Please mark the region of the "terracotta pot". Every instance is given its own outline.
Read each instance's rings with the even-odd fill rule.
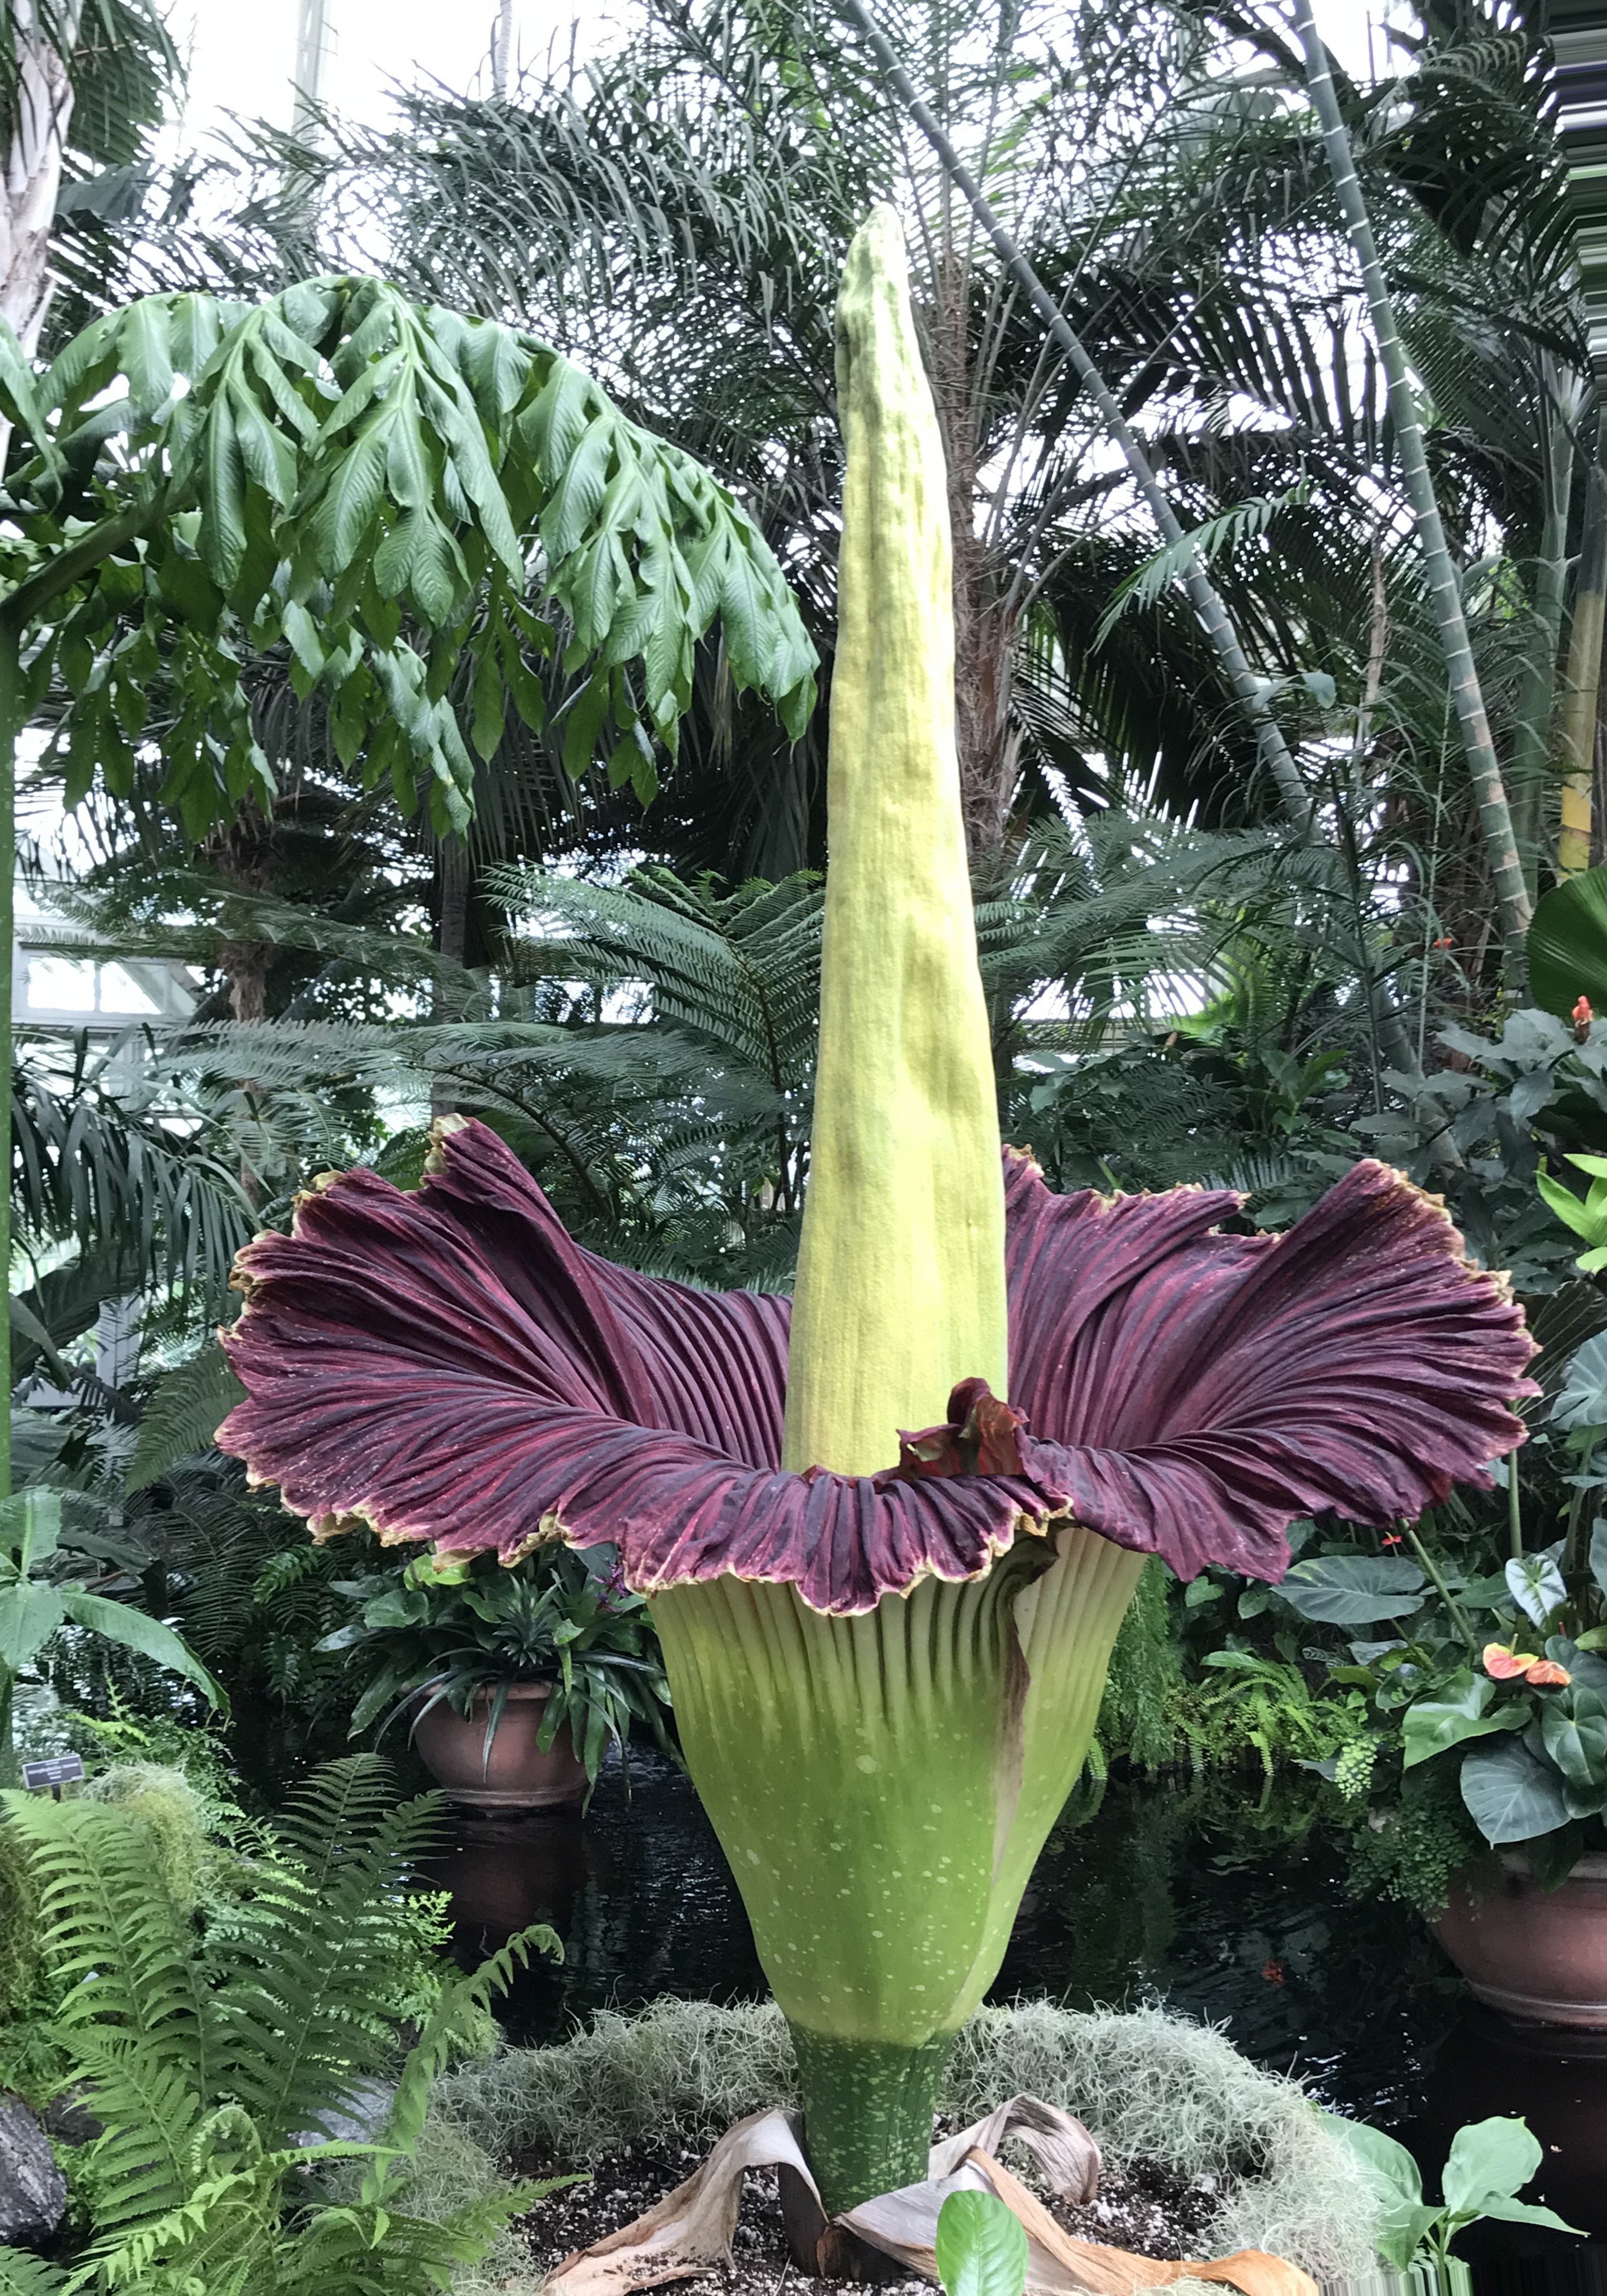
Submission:
[[[1542,1891],[1521,1856],[1506,1855],[1501,1882],[1482,1895],[1460,1883],[1453,1885],[1447,1911],[1435,1926],[1436,1935],[1478,1997],[1507,2016],[1523,2022],[1607,2030],[1607,1854],[1584,1857],[1558,1889]]]
[[[569,1727],[561,1729],[550,1749],[543,1752],[536,1743],[552,1685],[543,1683],[513,1683],[486,1760],[485,1738],[494,1694],[488,1689],[477,1693],[468,1718],[459,1716],[444,1699],[431,1706],[414,1726],[414,1743],[437,1782],[455,1802],[481,1809],[531,1808],[578,1802],[586,1795],[585,1768],[574,1753]]]

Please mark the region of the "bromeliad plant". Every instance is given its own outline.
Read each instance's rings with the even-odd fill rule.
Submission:
[[[816,1104],[797,1300],[693,1292],[611,1265],[573,1245],[515,1158],[483,1127],[447,1119],[415,1193],[362,1169],[334,1178],[239,1262],[247,1304],[228,1346],[249,1393],[219,1435],[325,1537],[360,1518],[385,1537],[518,1561],[547,1541],[614,1541],[661,1635],[685,1755],[738,1880],[799,2059],[809,2154],[828,2212],[924,2176],[936,2077],[949,2040],[996,1973],[1028,1874],[1086,1759],[1111,1643],[1147,1553],[1189,1578],[1210,1559],[1276,1578],[1291,1516],[1324,1507],[1377,1521],[1419,1511],[1517,1443],[1529,1341],[1503,1281],[1471,1268],[1442,1208],[1378,1163],[1361,1164],[1288,1235],[1220,1233],[1240,1207],[1230,1193],[1054,1197],[1028,1159],[1001,1150],[958,796],[946,468],[911,316],[898,220],[879,209],[851,248],[839,305],[839,401],[848,448],[829,775],[831,835]]]
[[[464,1718],[483,1711],[487,1761],[514,1683],[551,1683],[537,1742],[545,1751],[566,1727],[592,1787],[609,1746],[626,1747],[633,1724],[643,1726],[667,1752],[668,1689],[645,1600],[626,1588],[611,1547],[578,1552],[551,1542],[508,1570],[491,1556],[417,1556],[398,1568],[335,1584],[335,1590],[362,1605],[361,1619],[324,1638],[320,1651],[363,1653],[376,1669],[352,1710],[351,1735],[358,1735],[382,1714],[381,1731],[406,1712],[413,1728],[441,1700]]]

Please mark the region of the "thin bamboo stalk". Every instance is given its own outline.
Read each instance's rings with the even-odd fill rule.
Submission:
[[[1532,907],[1520,856],[1510,807],[1495,750],[1467,629],[1459,579],[1449,551],[1427,461],[1420,409],[1330,71],[1327,53],[1316,29],[1311,0],[1295,0],[1294,16],[1306,62],[1308,92],[1316,112],[1342,217],[1362,274],[1388,393],[1405,484],[1423,554],[1450,693],[1478,808],[1511,983],[1520,985],[1526,972],[1526,938]]]

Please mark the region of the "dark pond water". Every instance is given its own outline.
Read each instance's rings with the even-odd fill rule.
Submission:
[[[1491,2284],[1607,2293],[1607,2039],[1522,2031],[1479,2009],[1421,1923],[1398,1907],[1351,1900],[1338,1844],[1314,1817],[1308,1784],[1213,1781],[1112,1784],[1092,1815],[1056,1829],[1034,1874],[992,1999],[1045,1995],[1072,2008],[1153,2001],[1222,2025],[1245,2054],[1272,2069],[1301,2073],[1328,2103],[1396,2131],[1435,2174],[1456,2126],[1494,2113],[1522,2113],[1546,2149],[1537,2196],[1594,2236],[1588,2251],[1505,2229],[1483,2243]],[[603,1777],[588,1817],[547,1812],[509,1822],[462,1818],[433,1877],[452,1889],[460,1943],[470,1953],[532,1920],[549,1920],[565,1942],[565,1962],[528,1972],[502,2013],[518,2041],[557,2040],[595,2007],[630,2008],[668,1992],[727,2001],[757,1998],[766,1990],[742,1907],[717,1844],[685,1778],[645,1759],[634,1765],[631,1794],[617,1773]]]

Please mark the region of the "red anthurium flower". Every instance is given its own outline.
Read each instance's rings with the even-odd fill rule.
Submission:
[[[1576,1040],[1582,1042],[1587,1041],[1594,1018],[1593,1009],[1588,997],[1582,994],[1570,1012]]]
[[[496,1549],[509,1562],[546,1538],[619,1542],[630,1584],[648,1592],[720,1576],[793,1585],[814,1610],[857,1615],[928,1576],[955,1581],[984,1572],[1018,1534],[1067,1515],[1121,1546],[1160,1554],[1185,1578],[1211,1561],[1269,1579],[1286,1568],[1283,1529],[1294,1514],[1325,1509],[1377,1523],[1415,1515],[1520,1439],[1505,1398],[1534,1390],[1522,1374],[1532,1347],[1502,1280],[1471,1268],[1443,1210],[1383,1165],[1361,1163],[1286,1236],[1220,1234],[1235,1197],[1185,1188],[1151,1197],[1054,1196],[1028,1158],[1006,1157],[1013,1406],[964,1382],[950,1404],[955,1423],[904,1439],[903,1464],[875,1478],[779,1471],[790,1302],[747,1292],[704,1293],[610,1265],[573,1243],[513,1153],[483,1125],[446,1119],[423,1186],[410,1194],[360,1168],[302,1200],[291,1235],[265,1234],[240,1256],[247,1308],[225,1343],[248,1393],[218,1437],[324,1535],[362,1517],[389,1541],[432,1540],[448,1553]]]
[[[1487,1673],[1497,1682],[1521,1678],[1530,1685],[1543,1687],[1564,1687],[1572,1680],[1569,1671],[1557,1663],[1533,1653],[1516,1652],[1512,1647],[1492,1642],[1484,1647],[1481,1659]]]

